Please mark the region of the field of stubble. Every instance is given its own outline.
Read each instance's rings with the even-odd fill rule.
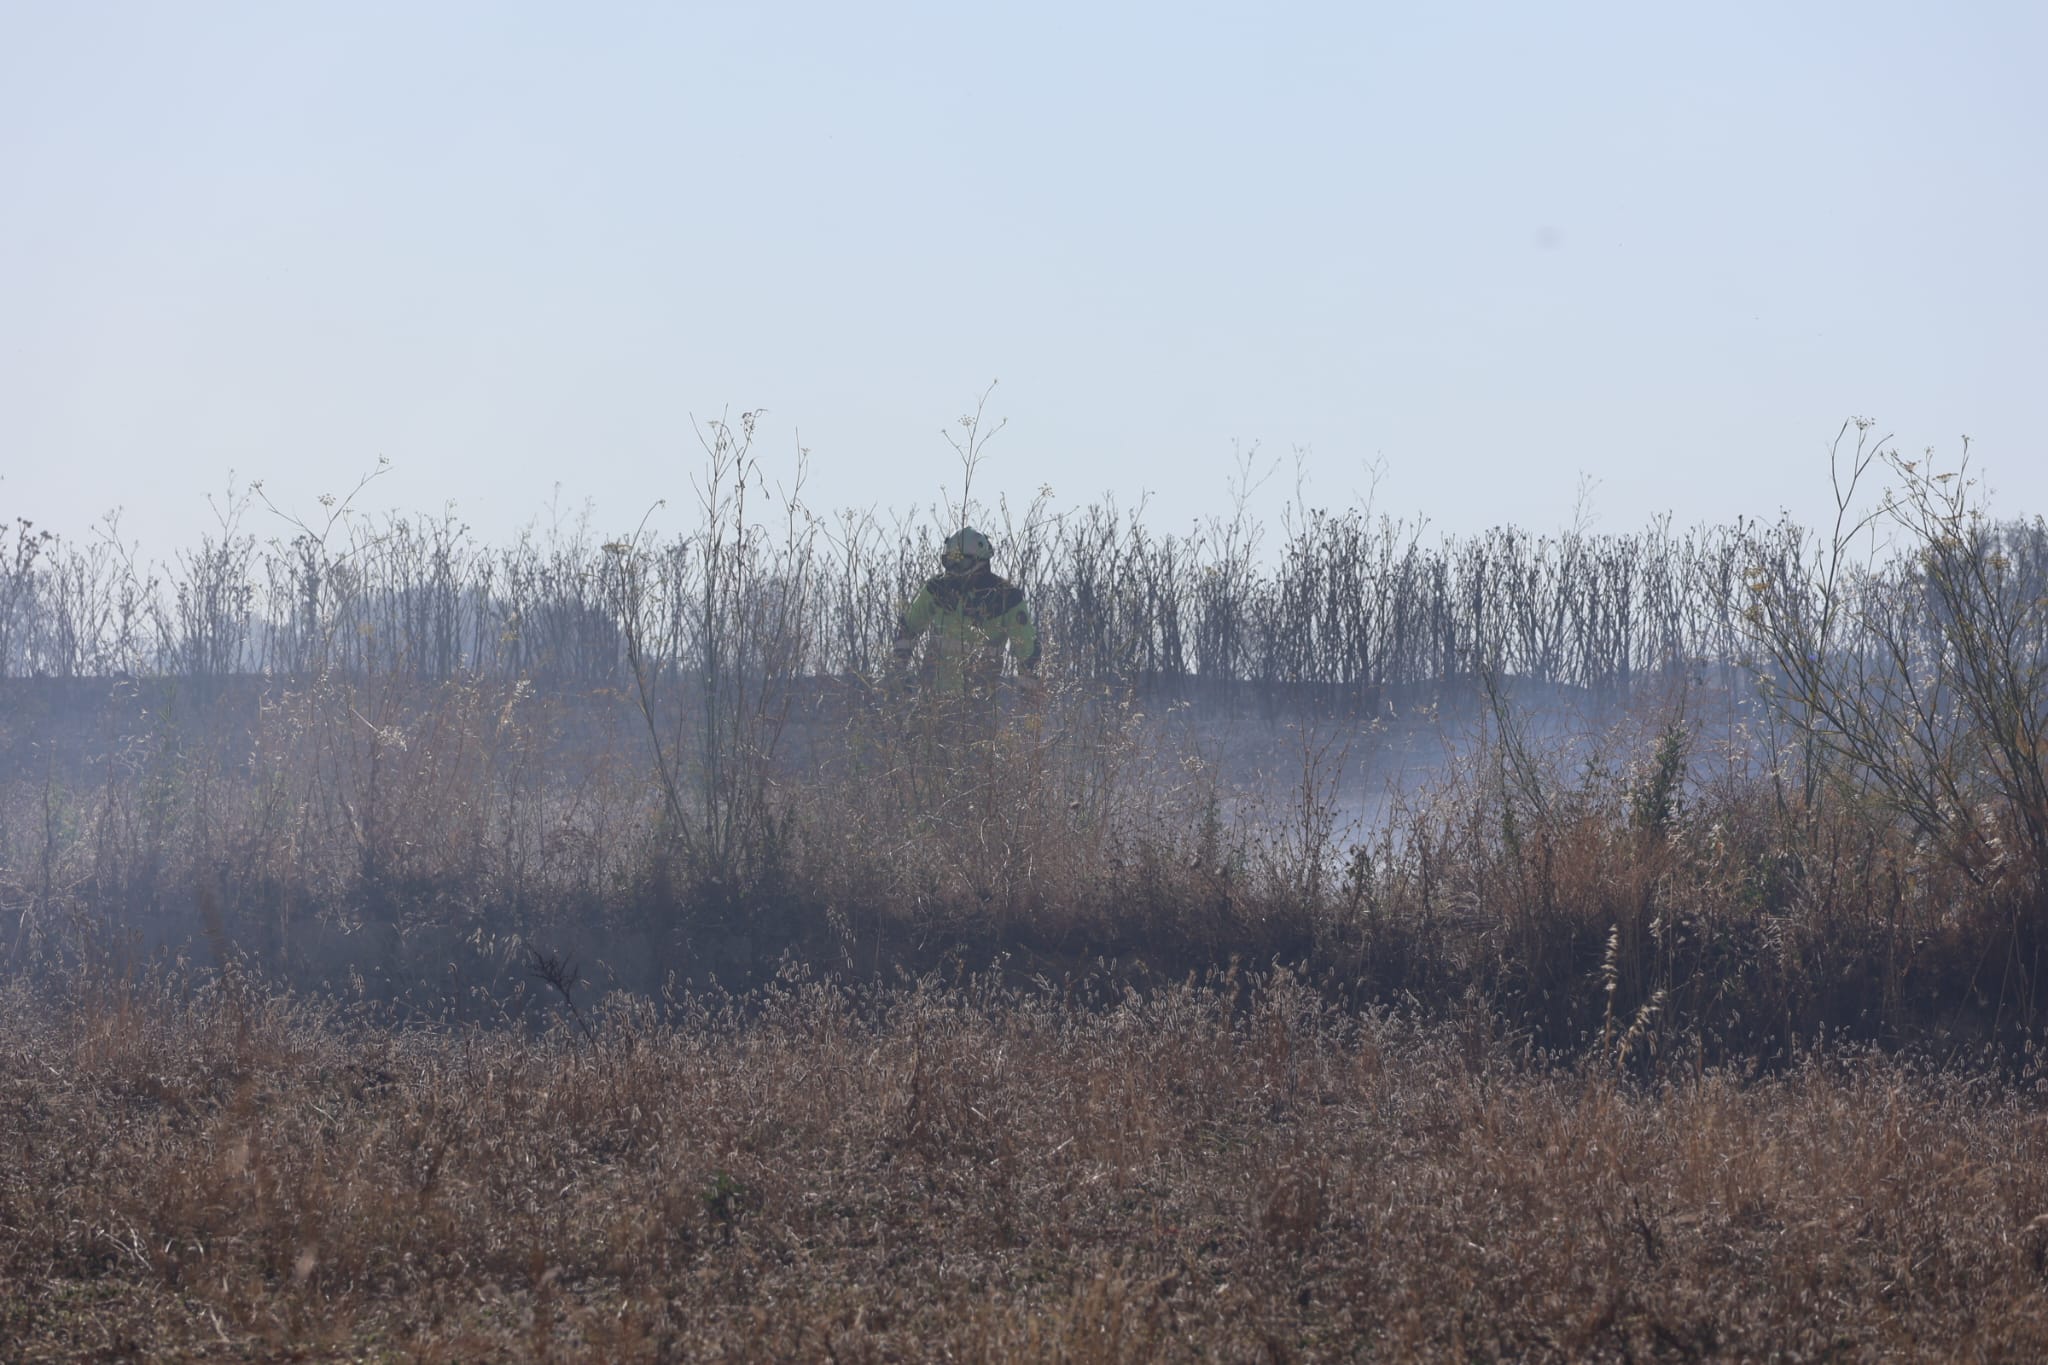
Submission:
[[[597,1360],[2034,1359],[2048,1352],[2048,1115],[2029,1075],[2000,1080],[1871,1055],[1814,1055],[1770,1076],[1687,1071],[1649,1087],[1584,1064],[1554,1068],[1483,1027],[1339,1011],[1284,971],[1137,994],[999,986],[993,978],[849,989],[792,979],[744,1006],[708,998],[583,1010],[544,1032],[439,1028],[278,996],[245,980],[94,979],[7,988],[0,1013],[0,1353],[11,1359]]]

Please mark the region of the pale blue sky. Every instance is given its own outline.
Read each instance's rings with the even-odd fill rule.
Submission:
[[[1235,446],[1306,447],[1311,501],[1346,503],[1383,459],[1382,505],[1454,530],[1567,523],[1583,472],[1602,528],[1627,529],[1666,509],[1683,522],[1820,507],[1826,440],[1848,414],[1874,414],[1907,445],[1952,451],[1965,431],[2006,512],[2048,511],[2038,398],[2048,365],[2047,5],[956,5],[109,4],[0,2],[0,509],[74,534],[118,503],[129,531],[164,551],[196,535],[231,468],[298,508],[389,456],[374,504],[428,512],[448,500],[493,539],[562,499],[594,500],[601,529],[630,525],[653,498],[687,496],[691,414],[764,407],[763,450],[781,470],[802,431],[820,505],[925,503],[956,468],[938,429],[996,377],[991,413],[1010,418],[977,491],[1053,485],[1063,504],[1147,493],[1162,529],[1222,509]]]

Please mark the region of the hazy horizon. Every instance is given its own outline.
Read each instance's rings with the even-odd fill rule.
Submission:
[[[2043,242],[2048,101],[2027,66],[2048,37],[2048,12],[2032,6],[1735,6],[1694,14],[1588,4],[1535,15],[1473,6],[1396,14],[1345,7],[1040,7],[1024,17],[922,5],[856,13],[830,6],[212,6],[0,6],[0,163],[13,209],[0,222],[0,510],[77,538],[118,505],[125,535],[166,556],[207,530],[231,470],[303,517],[389,458],[365,506],[428,515],[449,504],[488,541],[588,502],[600,534],[631,527],[658,498],[686,523],[698,420],[760,408],[763,465],[784,482],[807,446],[814,507],[924,508],[959,477],[941,430],[997,378],[988,417],[1007,420],[975,489],[1021,502],[1048,485],[1063,508],[1110,495],[1170,531],[1222,510],[1243,450],[1276,469],[1252,504],[1269,521],[1286,499],[1349,506],[1376,485],[1377,509],[1456,533],[1507,523],[1546,533],[1587,514],[1601,530],[1827,512],[1826,444],[1851,414],[1953,460],[1965,435],[2003,513],[2048,509],[2029,403],[2048,360]]]

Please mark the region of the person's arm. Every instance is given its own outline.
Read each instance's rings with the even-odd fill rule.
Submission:
[[[1015,603],[1005,615],[1003,622],[1012,656],[1021,674],[1035,674],[1041,657],[1041,642],[1033,614],[1020,593]]]
[[[895,659],[900,667],[909,665],[916,642],[930,626],[936,612],[936,603],[928,585],[899,614],[893,649]]]

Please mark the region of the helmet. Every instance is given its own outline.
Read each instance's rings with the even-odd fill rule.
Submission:
[[[950,572],[960,573],[969,571],[978,564],[985,565],[992,559],[993,547],[987,536],[972,527],[966,527],[946,539],[941,557],[944,567]]]

